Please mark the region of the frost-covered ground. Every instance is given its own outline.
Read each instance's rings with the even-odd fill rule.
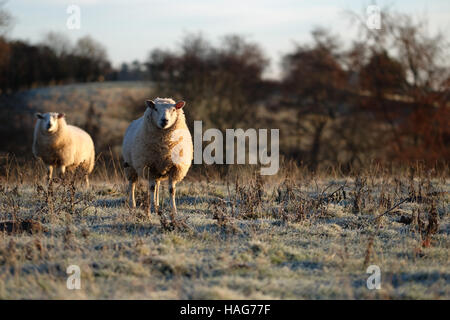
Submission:
[[[450,299],[449,230],[449,181],[444,179],[424,180],[388,177],[362,179],[328,178],[273,182],[243,180],[229,184],[188,181],[179,184],[177,199],[180,218],[185,219],[187,226],[170,231],[161,227],[160,219],[154,215],[148,220],[143,207],[131,211],[125,204],[124,183],[95,181],[90,191],[77,191],[72,199],[71,185],[55,182],[53,196],[37,183],[2,183],[0,195],[1,221],[30,218],[42,222],[48,232],[33,234],[0,232],[0,299],[38,298],[49,299],[278,299]],[[369,290],[366,285],[368,265],[379,265],[381,272],[381,290]],[[81,290],[68,290],[66,268],[70,265],[79,265],[81,272]],[[142,185],[138,194],[138,204],[145,206],[145,189]],[[163,187],[163,212],[167,212],[168,204],[167,186]],[[409,196],[406,201],[377,220],[373,219]],[[437,220],[437,230],[432,230]]]

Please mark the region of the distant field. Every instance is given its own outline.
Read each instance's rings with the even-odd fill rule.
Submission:
[[[426,178],[369,174],[354,178],[320,177],[306,176],[294,178],[292,173],[287,181],[281,176],[265,181],[241,173],[238,183],[230,173],[229,182],[188,179],[179,184],[177,200],[180,218],[186,219],[187,227],[170,231],[162,226],[159,217],[154,214],[149,220],[145,215],[145,185],[138,189],[138,209],[130,210],[125,203],[125,181],[95,178],[91,190],[74,189],[70,181],[63,182],[55,180],[51,190],[37,179],[28,182],[2,179],[0,186],[0,221],[16,221],[30,217],[47,229],[30,235],[26,231],[0,232],[0,299],[40,298],[45,299],[262,299],[450,299],[449,222],[449,180],[444,177]],[[366,287],[367,265],[378,265],[381,270],[381,290],[370,290]],[[81,290],[67,290],[66,267],[77,264],[81,270]],[[164,184],[163,195],[163,213],[168,213],[168,191]],[[387,211],[379,220],[374,218]],[[388,211],[403,200],[397,208]]]

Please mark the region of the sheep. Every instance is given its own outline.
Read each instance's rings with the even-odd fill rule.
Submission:
[[[193,147],[192,138],[187,126],[183,109],[185,105],[184,101],[175,102],[172,98],[157,98],[153,101],[145,100],[146,109],[143,116],[131,123],[127,129],[124,137],[122,149],[125,175],[129,182],[128,190],[130,207],[135,209],[135,185],[139,177],[148,179],[149,185],[148,195],[149,199],[148,216],[150,217],[152,204],[156,213],[159,213],[159,187],[161,181],[168,179],[171,202],[171,218],[174,223],[177,212],[175,200],[176,183],[181,181],[186,175],[191,165],[193,157]]]
[[[34,131],[34,135],[32,149],[33,153],[36,158],[41,158],[47,167],[48,173],[48,181],[52,180],[53,170],[55,167],[63,178],[65,174],[66,170],[72,171],[77,168],[81,168],[85,174],[85,179],[86,187],[89,188],[89,180],[88,175],[93,171],[95,159],[95,152],[93,140],[88,133],[78,127],[67,124],[63,113],[50,112],[44,114],[36,113],[37,120]]]

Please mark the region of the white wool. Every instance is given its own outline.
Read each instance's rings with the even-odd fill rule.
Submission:
[[[147,179],[151,185],[156,183],[156,192],[158,192],[159,182],[164,180],[169,179],[169,184],[172,183],[174,189],[175,184],[183,179],[189,170],[193,156],[192,153],[193,148],[192,141],[185,119],[185,116],[182,108],[170,111],[166,107],[171,107],[177,103],[171,98],[157,98],[152,101],[156,106],[161,105],[172,105],[156,109],[148,106],[143,116],[131,123],[126,132],[123,140],[122,151],[124,162],[124,169],[126,176],[129,181],[130,203],[131,208],[135,206],[134,193],[134,185],[139,177]],[[175,147],[182,149],[186,157],[190,159],[187,163],[174,163],[172,156]],[[158,112],[167,112],[166,115],[173,118],[170,126],[162,128],[158,125]],[[173,134],[181,131],[186,132],[186,137],[174,144]]]
[[[158,98],[160,97],[157,98],[153,100],[155,104],[175,104],[176,102],[171,98]]]
[[[47,113],[40,116],[46,119],[38,119],[35,126],[32,150],[36,158],[41,158],[48,168],[50,179],[54,168],[60,170],[63,175],[66,169],[73,170],[80,166],[85,169],[87,174],[93,171],[95,159],[95,153],[94,144],[89,134],[78,127],[67,124],[64,117],[57,118],[58,113]],[[45,130],[45,121],[52,117],[58,120],[53,120],[57,125],[57,129],[50,134]],[[88,178],[86,174],[86,184],[89,184]]]

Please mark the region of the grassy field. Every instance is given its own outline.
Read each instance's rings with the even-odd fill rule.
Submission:
[[[49,187],[42,182],[43,169],[38,170],[16,169],[0,180],[0,265],[0,299],[42,298],[47,299],[364,299],[450,299],[449,222],[449,180],[444,176],[421,174],[390,174],[377,169],[350,177],[336,175],[314,176],[293,169],[265,179],[246,171],[230,173],[228,179],[215,179],[206,175],[190,175],[179,185],[177,197],[179,216],[187,226],[172,230],[171,225],[156,215],[146,218],[146,186],[142,183],[137,194],[138,208],[133,210],[126,206],[125,182],[117,172],[109,176],[96,173],[89,190],[84,190],[70,179],[63,181],[55,179]],[[66,288],[67,275],[66,270],[69,265],[78,265],[81,270],[81,290],[70,290]],[[381,268],[381,290],[368,290],[366,267],[373,264]],[[168,212],[168,190],[163,185],[163,218]],[[34,223],[32,227],[25,223],[21,228],[7,228],[28,218]]]

